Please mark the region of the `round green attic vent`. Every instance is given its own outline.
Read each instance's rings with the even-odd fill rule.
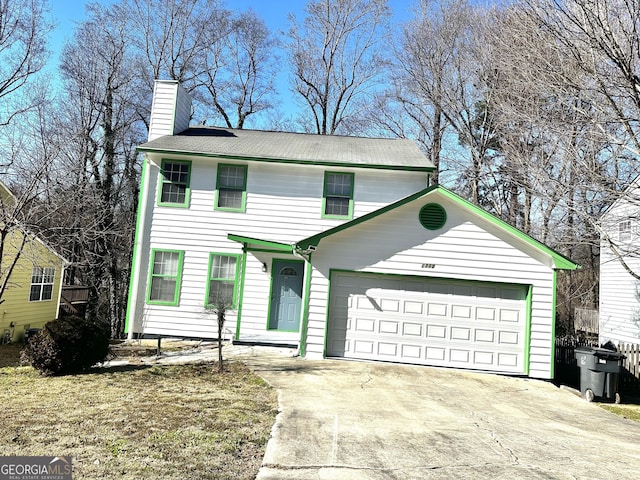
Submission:
[[[443,227],[446,221],[446,212],[442,206],[436,203],[430,203],[425,205],[420,209],[419,216],[419,221],[423,227],[429,230],[437,230]]]

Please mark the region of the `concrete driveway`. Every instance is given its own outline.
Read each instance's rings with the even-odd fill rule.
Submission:
[[[250,349],[242,356],[252,369],[278,390],[280,409],[257,480],[288,479],[422,479],[435,478],[458,479],[618,479],[637,478],[640,468],[640,423],[621,418],[543,381],[424,367],[333,360],[313,361]]]

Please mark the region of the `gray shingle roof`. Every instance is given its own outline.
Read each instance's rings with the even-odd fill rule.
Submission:
[[[163,136],[139,146],[138,150],[144,152],[174,153],[271,161],[386,168],[425,171],[433,170],[432,164],[412,140],[404,139],[370,138],[343,136],[327,136],[296,133],[230,129],[215,127],[191,127],[179,134]]]

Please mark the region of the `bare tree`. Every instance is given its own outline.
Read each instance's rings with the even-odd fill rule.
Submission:
[[[305,121],[308,129],[319,134],[353,133],[354,125],[358,125],[358,115],[364,112],[363,104],[381,84],[381,75],[388,64],[384,50],[387,39],[390,11],[386,0],[310,0],[306,7],[306,16],[300,26],[294,16],[290,16],[291,27],[288,33],[288,46],[294,78],[294,91],[301,96],[306,109]]]
[[[90,286],[90,313],[110,320],[113,337],[121,336],[123,330],[129,262],[137,196],[138,169],[135,145],[141,143],[144,135],[138,114],[139,110],[137,92],[145,87],[140,82],[133,55],[127,48],[130,42],[128,20],[122,5],[117,4],[107,8],[94,3],[88,7],[88,18],[78,28],[71,42],[65,46],[61,68],[65,83],[66,95],[60,106],[60,128],[68,137],[59,164],[67,178],[59,176],[59,187],[51,201],[68,205],[67,215],[56,218],[57,222],[65,227],[57,241],[65,247],[66,256],[78,267],[75,273]]]
[[[447,169],[450,173],[449,179],[457,179],[459,189],[477,203],[481,200],[480,185],[485,162],[494,144],[494,132],[489,113],[486,83],[482,75],[485,64],[490,57],[483,40],[485,24],[489,18],[484,8],[471,6],[467,0],[451,0],[437,4],[428,0],[421,0],[418,5],[413,18],[404,28],[403,35],[397,54],[399,69],[395,79],[397,98],[405,112],[426,139],[426,150],[435,166],[442,170],[443,154],[446,153]],[[456,141],[467,148],[450,148]],[[433,180],[440,180],[437,173]]]
[[[52,29],[52,24],[46,19],[47,0],[0,0],[0,106],[0,125],[6,125],[15,117],[31,108],[38,97],[32,98],[25,94],[23,88],[44,66],[47,59],[47,37]]]
[[[197,83],[198,87],[194,92],[194,97],[203,104],[213,104],[215,117],[222,118],[224,124],[230,128],[243,128],[248,117],[261,112],[272,107],[272,99],[275,92],[274,85],[278,59],[276,52],[277,41],[265,24],[252,10],[231,16],[225,15],[218,18],[216,28],[209,29],[201,69],[198,75]]]
[[[222,12],[218,0],[124,0],[122,5],[127,9],[127,15],[132,32],[139,32],[134,37],[136,46],[143,58],[140,68],[150,68],[150,91],[154,79],[167,78],[182,81],[189,90],[194,87],[196,73],[200,70],[203,52],[206,48],[210,32],[218,28],[218,20]]]
[[[58,146],[50,136],[50,112],[47,101],[48,85],[33,83],[32,88],[33,98],[37,99],[32,108],[20,116],[20,121],[13,122],[3,128],[3,141],[0,147],[0,155],[11,163],[11,168],[3,175],[0,184],[0,257],[2,261],[0,265],[0,304],[7,289],[17,286],[12,280],[12,274],[21,259],[30,259],[36,264],[42,260],[38,244],[51,233],[45,229],[46,223],[43,219],[56,212],[44,203],[48,190],[51,186],[49,174],[50,166],[60,152]]]

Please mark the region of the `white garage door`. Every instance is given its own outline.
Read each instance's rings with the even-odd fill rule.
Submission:
[[[340,272],[332,274],[331,283],[329,324],[327,335],[327,356],[444,366],[511,373],[525,373],[526,322],[526,305],[527,287],[520,285],[399,277],[382,275]]]

